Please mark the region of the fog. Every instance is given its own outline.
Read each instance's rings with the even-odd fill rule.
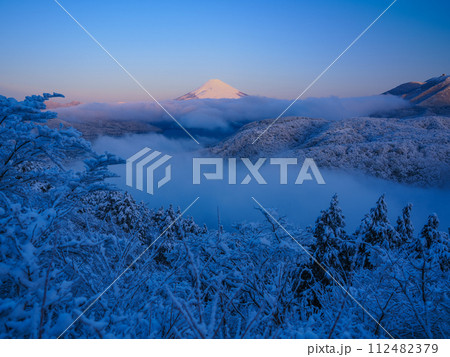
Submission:
[[[174,100],[162,102],[163,106],[184,126],[188,128],[229,131],[233,126],[244,124],[251,121],[273,118],[277,117],[292,101],[286,100],[281,100],[263,97],[254,97],[250,96],[239,99],[210,99],[179,101]],[[389,95],[379,95],[375,96],[347,98],[330,97],[326,98],[311,98],[300,100],[289,109],[285,115],[314,117],[335,120],[357,116],[366,116],[377,113],[390,111],[407,107],[409,103],[401,98]],[[87,121],[116,120],[143,121],[151,123],[168,123],[172,124],[172,120],[155,102],[147,102],[121,103],[88,103],[75,106],[55,109],[59,118],[68,121]]]
[[[109,151],[126,159],[146,146],[172,156],[170,162],[172,169],[172,180],[154,192],[153,196],[125,185],[125,165],[119,165],[111,168],[119,177],[111,180],[120,188],[126,190],[138,200],[145,202],[152,208],[166,207],[170,204],[184,209],[197,197],[201,197],[187,214],[192,215],[199,224],[205,223],[213,229],[217,227],[217,212],[220,212],[221,224],[229,229],[234,223],[257,221],[262,219],[261,213],[256,210],[256,203],[250,198],[254,196],[264,207],[274,209],[282,216],[286,216],[289,223],[302,227],[313,225],[321,210],[327,208],[333,193],[339,194],[340,204],[346,217],[347,229],[351,232],[359,225],[360,221],[375,203],[381,194],[385,193],[388,206],[390,222],[394,224],[403,207],[409,203],[413,204],[412,217],[416,232],[420,230],[430,213],[437,213],[441,222],[440,229],[446,231],[450,225],[450,214],[448,203],[450,199],[450,190],[409,186],[366,176],[360,173],[352,172],[335,171],[319,168],[326,184],[320,186],[314,181],[306,181],[301,185],[294,185],[300,166],[288,168],[288,185],[279,185],[279,166],[266,164],[259,170],[268,184],[258,186],[253,178],[248,185],[239,184],[249,172],[242,164],[238,165],[237,185],[228,184],[226,166],[223,181],[206,181],[203,176],[200,185],[192,185],[192,157],[197,157],[198,146],[189,139],[169,139],[159,134],[129,136],[120,138],[102,137],[94,142],[94,149],[99,152]],[[164,171],[161,167],[157,173],[156,181],[163,176]],[[204,167],[203,172],[214,172],[214,166]]]

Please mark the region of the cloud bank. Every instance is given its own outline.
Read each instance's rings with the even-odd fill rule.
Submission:
[[[125,185],[125,165],[115,165],[110,168],[119,176],[110,180],[120,188],[128,191],[139,201],[144,201],[154,209],[171,204],[175,206],[186,207],[199,195],[199,201],[189,212],[199,224],[205,223],[210,227],[217,227],[217,211],[220,211],[221,224],[230,229],[234,223],[245,221],[259,221],[262,217],[251,197],[257,198],[264,206],[277,209],[281,216],[286,216],[290,222],[302,227],[313,224],[321,210],[329,206],[329,202],[334,193],[338,193],[346,220],[348,231],[354,231],[358,226],[365,213],[369,212],[381,194],[386,193],[390,220],[393,224],[404,206],[410,202],[414,205],[412,216],[413,222],[417,230],[422,227],[430,213],[436,212],[441,220],[441,229],[445,231],[450,224],[448,203],[450,199],[450,191],[445,189],[415,187],[368,176],[357,172],[342,172],[320,168],[321,173],[327,185],[319,185],[314,181],[306,181],[301,185],[293,184],[300,168],[291,166],[288,170],[288,185],[279,185],[279,167],[272,165],[264,165],[260,171],[268,185],[258,185],[253,178],[248,185],[240,184],[249,171],[238,161],[237,185],[230,185],[227,181],[227,169],[225,165],[224,180],[207,180],[202,176],[200,185],[192,185],[192,157],[204,157],[194,150],[199,148],[191,139],[169,139],[160,134],[152,133],[115,138],[103,137],[94,143],[94,149],[98,152],[108,151],[124,158],[129,157],[146,146],[172,156],[172,180],[158,190],[153,196]],[[211,169],[206,167],[205,172]]]
[[[165,101],[161,104],[184,126],[189,128],[226,131],[251,121],[276,118],[292,101],[261,97],[250,97],[238,99],[209,99],[182,101]],[[303,116],[336,120],[352,117],[366,116],[380,112],[386,112],[401,109],[410,106],[409,102],[397,97],[388,95],[378,95],[378,96],[343,98],[334,97],[320,98],[311,98],[297,101],[283,116]],[[172,119],[155,103],[148,102],[114,103],[88,103],[75,106],[56,109],[59,118],[70,122],[115,120],[120,121],[139,121],[154,124],[172,123]]]
[[[46,108],[51,110],[59,108],[63,108],[76,106],[81,104],[82,103],[78,101],[74,101],[63,103],[51,100],[50,100],[45,103],[46,104]]]

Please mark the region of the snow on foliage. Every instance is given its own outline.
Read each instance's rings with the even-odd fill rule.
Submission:
[[[404,183],[425,186],[448,185],[450,174],[450,117],[438,116],[397,119],[399,118],[353,118],[335,121],[302,117],[289,117],[281,118],[253,145],[253,141],[272,123],[273,119],[250,123],[241,128],[238,132],[209,150],[212,154],[227,157],[260,157],[269,155],[301,158],[312,157],[320,168],[334,168],[360,171],[378,177]]]

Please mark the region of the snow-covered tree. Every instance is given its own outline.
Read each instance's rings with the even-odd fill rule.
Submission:
[[[121,228],[125,233],[137,234],[140,238],[144,240],[146,236],[148,226],[147,221],[152,212],[142,203],[137,203],[133,197],[127,192],[115,190],[109,190],[107,191],[97,191],[85,197],[82,209],[88,211],[101,220],[113,223]]]
[[[439,224],[439,220],[436,214],[433,214],[428,217],[428,221],[427,222],[424,226],[421,231],[421,235],[420,236],[422,245],[424,249],[430,249],[434,243],[438,242],[439,241],[440,233],[438,230]]]
[[[396,230],[398,232],[400,241],[398,242],[403,245],[409,243],[413,240],[414,228],[411,219],[412,204],[409,204],[402,209],[402,215],[398,217],[397,221]]]
[[[413,247],[417,255],[417,257],[425,260],[431,263],[437,263],[442,271],[448,271],[450,268],[450,245],[448,235],[447,233],[439,231],[439,220],[436,214],[432,214],[428,218],[427,222],[422,229],[419,237],[414,241]]]
[[[44,111],[46,99],[60,95],[45,94],[41,96],[31,96],[20,102],[12,98],[0,97],[0,268],[2,276],[0,303],[0,317],[5,320],[0,326],[0,334],[4,336],[39,337],[47,336],[65,317],[64,312],[70,304],[72,281],[64,272],[64,264],[58,260],[59,249],[71,238],[59,235],[59,230],[67,218],[79,204],[82,197],[94,191],[108,188],[105,179],[113,175],[107,170],[107,166],[121,161],[110,154],[98,155],[92,151],[88,142],[81,138],[81,134],[72,129],[50,129],[44,123],[49,119],[55,117],[54,113]],[[68,161],[85,158],[85,170],[77,172],[68,169],[65,165]]]
[[[383,259],[384,251],[398,247],[400,243],[399,235],[395,229],[390,223],[388,217],[387,206],[385,200],[385,195],[383,194],[378,200],[375,207],[371,209],[369,214],[366,215],[356,233],[356,244],[358,248],[357,257],[358,263],[359,265],[367,268],[371,268],[380,263],[378,259]]]
[[[336,278],[340,280],[346,279],[346,273],[351,269],[351,258],[352,248],[348,241],[348,236],[344,229],[345,225],[345,218],[340,207],[336,193],[332,198],[329,208],[325,210],[321,211],[321,215],[317,218],[313,234],[316,240],[312,247],[313,255],[316,261],[312,261],[312,272],[315,280],[325,284],[331,279],[325,272],[323,268],[317,263],[319,263]]]

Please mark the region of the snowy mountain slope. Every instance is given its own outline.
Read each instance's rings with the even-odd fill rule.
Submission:
[[[251,143],[273,120],[266,120],[249,124],[240,129],[237,133],[208,150],[211,154],[226,157],[265,157],[270,156],[306,158],[312,157],[320,168],[335,168],[349,170],[355,170],[378,177],[403,183],[428,186],[445,186],[450,182],[450,117],[431,116],[406,119],[386,118],[355,118],[336,121],[298,117],[280,118],[255,144]]]
[[[204,84],[200,87],[195,90],[188,93],[180,97],[176,98],[176,100],[204,99],[208,98],[213,99],[224,99],[222,98],[237,99],[242,97],[249,96],[248,95],[217,79],[211,79]]]
[[[443,75],[441,76],[432,78],[424,82],[411,82],[405,83],[396,87],[391,90],[382,94],[389,94],[399,96],[410,101],[415,104],[426,107],[435,107],[450,106],[450,76]]]

